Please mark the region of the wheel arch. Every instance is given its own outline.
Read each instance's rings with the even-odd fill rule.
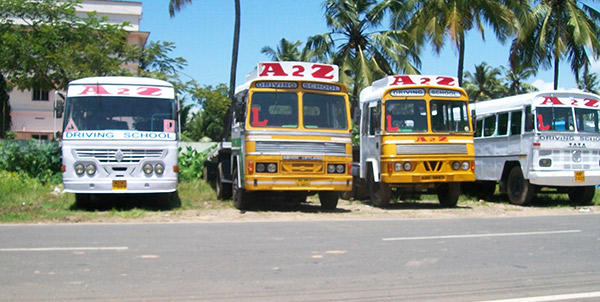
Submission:
[[[506,161],[504,165],[503,169],[499,183],[499,189],[500,191],[505,193],[506,191],[506,185],[509,173],[515,167],[519,167],[522,172],[522,168],[521,165],[519,161]]]

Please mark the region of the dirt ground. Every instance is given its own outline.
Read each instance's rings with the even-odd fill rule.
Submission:
[[[288,208],[271,204],[259,204],[246,211],[240,211],[231,207],[216,209],[188,210],[177,210],[162,212],[149,212],[144,218],[136,218],[135,221],[161,222],[210,222],[223,221],[227,222],[244,221],[292,221],[315,220],[352,220],[440,218],[494,217],[521,216],[531,215],[535,216],[600,213],[600,205],[586,206],[548,205],[535,204],[531,206],[517,206],[501,202],[471,201],[459,201],[456,208],[442,208],[437,201],[394,202],[385,208],[374,207],[367,202],[353,201],[340,199],[337,209],[333,211],[322,211],[317,198],[309,198],[307,202],[295,207]],[[108,219],[114,221],[113,217]]]

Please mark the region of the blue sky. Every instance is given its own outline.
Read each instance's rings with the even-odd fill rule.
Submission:
[[[141,0],[143,13],[140,30],[150,32],[149,41],[170,41],[175,43],[176,49],[170,56],[182,57],[188,61],[188,65],[183,72],[203,85],[216,85],[220,83],[229,83],[234,19],[234,5],[232,0],[196,0],[193,4],[185,6],[174,18],[170,18],[168,12],[168,0]],[[254,69],[259,61],[269,61],[268,57],[259,52],[265,45],[275,49],[282,38],[292,41],[300,40],[304,43],[310,35],[328,32],[323,13],[323,0],[241,0],[241,29],[236,86],[245,81],[245,75]],[[464,70],[474,72],[474,66],[484,62],[494,67],[507,66],[509,40],[504,46],[497,41],[492,30],[487,30],[485,42],[478,31],[468,32]],[[446,45],[441,54],[437,54],[428,46],[421,55],[421,74],[456,76],[458,58],[456,49],[450,45]],[[567,89],[576,88],[574,77],[567,63],[560,65],[559,87]],[[541,71],[536,77],[526,80],[540,88],[552,89],[552,70]],[[593,65],[593,72],[600,72],[600,64]]]

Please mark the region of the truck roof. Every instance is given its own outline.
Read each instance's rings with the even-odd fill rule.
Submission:
[[[68,85],[80,85],[101,84],[108,85],[113,84],[117,85],[121,84],[134,85],[140,85],[163,86],[171,87],[174,86],[170,83],[162,80],[150,78],[140,77],[114,76],[100,76],[98,77],[88,77],[75,80],[71,81]]]
[[[458,84],[458,80],[456,77],[452,77],[436,75],[391,75],[393,76],[388,76],[375,81],[369,86],[363,89],[360,94],[360,102],[366,102],[374,100],[381,99],[386,92],[387,91],[393,89],[407,89],[421,87],[449,88],[454,89],[458,88],[462,90]]]

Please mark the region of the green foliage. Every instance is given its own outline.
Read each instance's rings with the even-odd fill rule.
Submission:
[[[45,143],[40,143],[34,140],[29,140],[24,144],[19,141],[5,141],[3,146],[0,149],[0,171],[4,171],[20,173],[36,179],[45,183],[50,182],[59,182],[61,177],[60,172],[61,161],[58,143],[53,141]]]
[[[204,163],[209,152],[213,150],[217,146],[214,146],[202,152],[198,152],[198,151],[189,146],[188,146],[185,151],[179,150],[179,174],[180,180],[185,181],[191,181],[195,180],[202,179],[203,175]]]
[[[200,87],[197,85],[190,91],[192,98],[201,109],[201,110],[194,114],[190,121],[187,124],[186,129],[184,134],[191,139],[198,141],[204,137],[208,137],[215,141],[219,138],[223,131],[225,117],[231,101],[228,97],[228,87],[224,84],[220,84],[213,88],[211,85]]]
[[[137,60],[140,55],[139,49],[127,41],[128,32],[124,29],[129,23],[109,24],[106,17],[99,18],[94,12],[84,17],[77,16],[76,8],[83,1],[77,0],[42,0],[38,1],[18,0],[0,0],[0,72],[5,76],[7,83],[22,89],[39,88],[48,89],[64,89],[70,80],[87,76],[129,74],[124,64]]]

